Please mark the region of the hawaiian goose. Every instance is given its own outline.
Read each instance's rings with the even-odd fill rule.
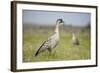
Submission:
[[[76,33],[72,33],[72,44],[75,45],[79,45],[79,41],[75,34]]]
[[[53,35],[50,37],[45,41],[44,42],[37,51],[35,55],[36,56],[41,52],[47,50],[50,52],[51,52],[53,48],[55,48],[59,41],[59,24],[63,24],[64,21],[61,19],[57,19],[56,24],[55,30]]]

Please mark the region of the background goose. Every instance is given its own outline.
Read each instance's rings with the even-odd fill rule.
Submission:
[[[53,48],[55,48],[59,41],[59,24],[61,24],[65,22],[61,19],[57,19],[55,29],[54,34],[45,41],[44,42],[37,51],[35,55],[36,56],[41,52],[47,50],[50,52],[51,52]]]
[[[72,44],[75,45],[79,45],[79,40],[73,31],[72,36]]]

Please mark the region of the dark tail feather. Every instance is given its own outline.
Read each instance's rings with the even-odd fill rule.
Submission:
[[[39,53],[39,52],[38,50],[35,55],[36,57]]]
[[[46,40],[40,47],[36,53],[35,56],[37,56],[38,55],[41,48],[44,44],[45,44]]]

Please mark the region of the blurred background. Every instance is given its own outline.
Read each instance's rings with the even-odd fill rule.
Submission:
[[[90,54],[91,49],[90,45],[91,45],[90,41],[91,37],[90,35],[91,23],[91,15],[90,13],[68,12],[64,12],[48,11],[41,11],[27,10],[23,10],[23,42],[23,62],[30,62],[47,61],[53,61],[70,60],[76,60],[91,59],[91,54]],[[56,49],[56,52],[51,54],[47,51],[42,53],[37,57],[34,56],[37,50],[45,40],[49,37],[54,33],[55,26],[56,24],[56,20],[60,18],[61,19],[63,19],[64,23],[64,25],[61,25],[60,28],[60,41],[58,45],[55,49]],[[80,45],[76,46],[73,46],[72,43],[72,33],[73,31],[78,39],[79,39]]]

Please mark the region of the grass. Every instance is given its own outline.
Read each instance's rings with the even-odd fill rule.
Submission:
[[[90,39],[90,32],[86,28],[84,32],[81,32],[81,29],[78,29],[77,34],[78,39],[79,37],[80,45],[78,46],[73,46],[72,44],[72,40],[71,29],[69,29],[65,28],[60,30],[60,41],[58,45],[56,46],[55,51],[54,51],[51,53],[50,53],[47,51],[41,53],[36,57],[34,56],[37,50],[46,39],[53,34],[53,30],[49,28],[49,30],[46,26],[46,28],[40,28],[34,29],[36,28],[32,28],[25,30],[27,29],[24,29],[23,34],[24,35],[23,38],[23,62],[33,62],[48,61],[54,61],[69,60],[82,60],[89,59],[91,58]],[[76,32],[77,28],[76,28],[71,28],[74,29]]]

